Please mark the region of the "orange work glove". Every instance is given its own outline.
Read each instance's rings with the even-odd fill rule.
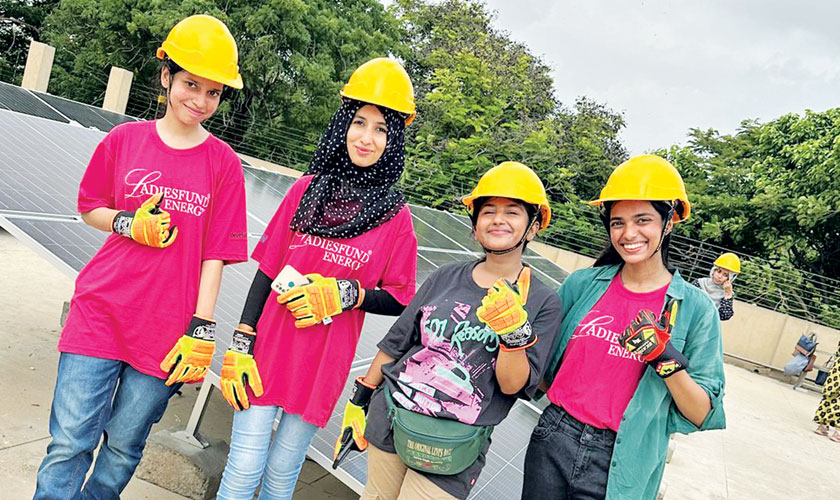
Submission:
[[[513,351],[527,348],[537,343],[537,336],[528,321],[528,314],[524,307],[527,301],[527,297],[530,286],[531,268],[526,266],[521,271],[515,286],[500,278],[488,291],[476,313],[477,318],[498,334],[501,346],[499,347],[505,351]]]
[[[283,294],[278,295],[277,299],[280,304],[285,304],[296,320],[294,325],[298,328],[305,328],[321,322],[329,323],[329,318],[346,310],[354,309],[361,304],[364,294],[357,280],[340,280],[330,277],[326,278],[318,274],[308,274],[304,276],[310,281],[308,284],[294,287]]]
[[[220,379],[220,385],[224,398],[236,411],[247,410],[250,406],[246,390],[246,385],[250,385],[256,397],[262,396],[264,391],[256,362],[253,356],[253,352],[255,341],[255,333],[245,331],[238,328],[234,332],[232,342],[225,354]]]
[[[182,336],[169,352],[160,365],[161,370],[170,373],[165,383],[168,387],[179,382],[190,382],[197,381],[204,377],[211,363],[214,350],[215,328],[215,321],[196,316],[192,319],[187,332]]]
[[[150,247],[163,248],[170,246],[176,239],[178,232],[177,228],[170,228],[170,217],[169,213],[160,209],[164,194],[160,193],[154,195],[144,202],[136,212],[121,211],[117,213],[111,222],[113,232],[129,238],[137,242]]]

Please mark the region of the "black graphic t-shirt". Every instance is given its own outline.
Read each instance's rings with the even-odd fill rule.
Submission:
[[[476,312],[488,290],[474,283],[471,273],[478,261],[470,261],[441,267],[426,280],[410,304],[378,345],[381,350],[397,360],[381,369],[390,386],[396,389],[393,395],[395,402],[406,409],[440,418],[456,420],[471,425],[496,425],[506,417],[517,397],[528,399],[534,395],[541,380],[562,316],[561,302],[557,294],[532,275],[530,290],[525,307],[529,322],[539,338],[536,344],[525,351],[531,368],[529,380],[517,395],[505,395],[497,383],[495,370],[500,341],[495,332],[477,319]],[[395,452],[383,394],[378,390],[371,403],[365,436],[374,446],[389,452]],[[485,449],[475,464],[460,474],[449,476],[426,474],[432,481],[449,493],[462,499],[467,496],[484,464]]]

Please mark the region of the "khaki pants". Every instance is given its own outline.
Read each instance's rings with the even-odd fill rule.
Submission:
[[[367,460],[368,474],[365,489],[359,500],[451,500],[456,498],[443,490],[421,474],[407,467],[396,453],[388,453],[369,444],[367,451]]]

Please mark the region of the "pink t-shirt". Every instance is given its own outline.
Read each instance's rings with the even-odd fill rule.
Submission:
[[[241,162],[228,144],[212,136],[196,147],[183,150],[169,148],[158,136],[153,121],[122,124],[110,131],[96,148],[80,184],[77,209],[82,213],[101,207],[133,211],[156,192],[164,191],[164,200],[160,208],[170,213],[172,225],[180,231],[174,243],[165,249],[148,247],[116,234],[110,234],[100,249],[78,275],[69,313],[58,346],[59,351],[127,362],[140,372],[160,378],[167,376],[158,366],[170,349],[185,332],[195,311],[202,261],[216,259],[230,263],[247,261],[247,241],[244,178]]]
[[[338,400],[347,378],[361,331],[365,312],[355,309],[334,316],[331,324],[298,329],[294,325],[294,319],[285,305],[278,305],[276,292],[271,291],[256,328],[257,334],[254,355],[258,365],[265,393],[257,399],[248,387],[251,404],[280,406],[288,413],[301,415],[303,420],[321,427],[325,426]],[[252,254],[265,274],[273,279],[285,265],[290,265],[302,274],[317,273],[323,276],[359,280],[363,288],[370,289],[377,287],[387,291],[402,304],[407,305],[415,295],[417,242],[408,205],[404,206],[391,220],[357,237],[346,239],[332,239],[294,232],[288,226],[312,177],[303,176],[290,188]]]
[[[618,337],[638,314],[641,309],[648,309],[659,314],[663,308],[667,286],[647,293],[635,293],[625,288],[618,273],[604,294],[587,314],[575,330],[566,348],[560,368],[548,393],[549,400],[556,405],[563,407],[568,413],[581,422],[603,429],[607,428],[618,431],[622,416],[634,394],[647,364],[638,356],[629,352],[619,345]]]

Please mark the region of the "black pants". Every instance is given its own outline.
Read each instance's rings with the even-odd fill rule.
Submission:
[[[608,474],[616,433],[609,429],[600,429],[581,423],[560,407],[552,404],[545,409],[531,436],[525,459],[522,500],[565,499],[605,499]]]

